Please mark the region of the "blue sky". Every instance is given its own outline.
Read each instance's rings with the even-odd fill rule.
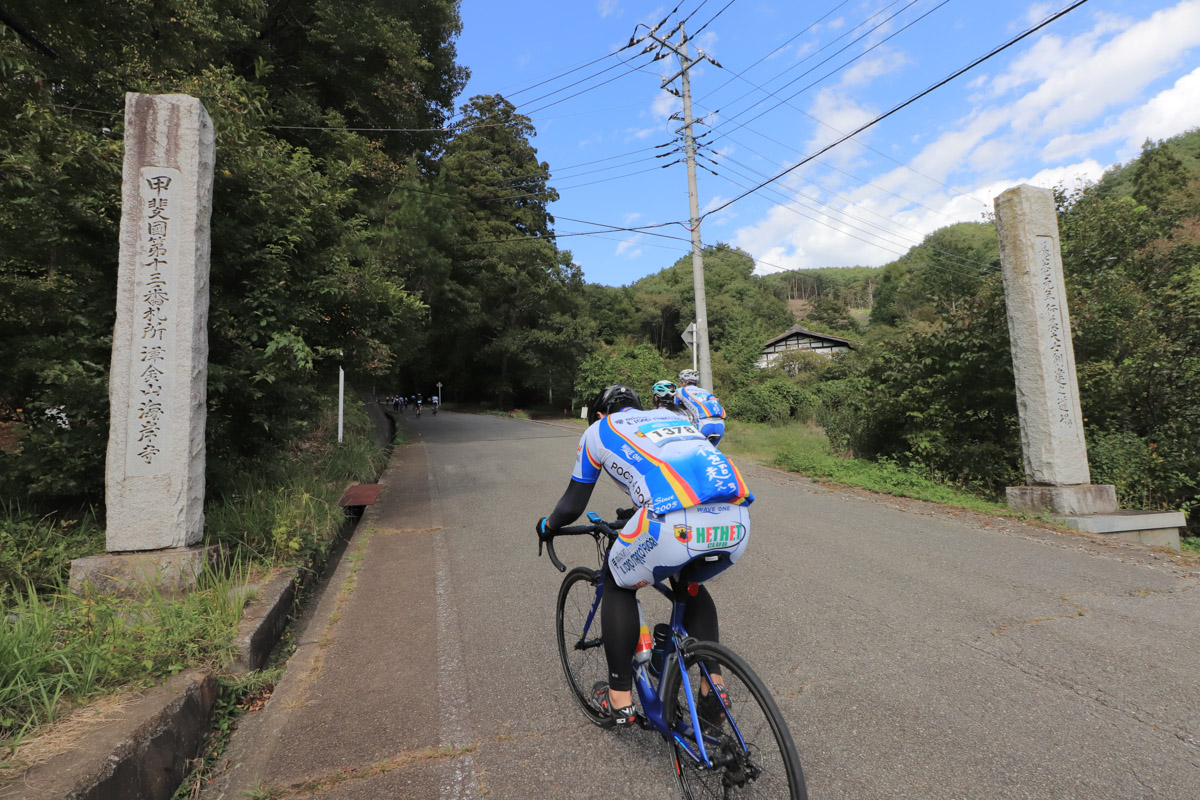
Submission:
[[[1200,0],[1091,0],[1031,36],[771,184],[702,219],[704,243],[731,242],[754,255],[758,271],[888,263],[939,226],[984,219],[998,193],[1018,183],[1072,186],[1136,155],[1145,138],[1162,139],[1200,125]],[[687,174],[676,156],[654,157],[671,149],[680,101],[660,88],[661,78],[679,71],[674,58],[656,61],[625,44],[677,7],[633,0],[463,0],[459,60],[473,72],[462,101],[476,94],[502,93],[534,121],[539,157],[548,163],[561,199],[551,205],[562,247],[570,249],[589,282],[621,286],[660,270],[689,252]],[[701,212],[716,209],[946,77],[1069,5],[1073,0],[682,0],[664,31],[683,18],[692,41],[721,65],[698,64],[691,72],[695,116],[705,120],[713,172],[698,171]],[[615,232],[586,222],[619,228],[666,224],[643,232]]]

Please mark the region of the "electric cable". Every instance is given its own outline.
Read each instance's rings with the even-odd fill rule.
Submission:
[[[861,132],[873,126],[953,80],[973,68],[995,56],[1053,22],[1073,10],[1085,4],[1089,0],[1076,0],[1075,2],[1048,17],[1041,22],[1014,37],[941,80],[866,123],[797,163],[781,171],[759,186],[763,186],[776,181]],[[702,215],[701,219],[725,208],[750,194],[751,190]]]

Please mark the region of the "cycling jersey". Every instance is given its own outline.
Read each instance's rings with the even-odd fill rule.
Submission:
[[[724,419],[726,415],[724,408],[715,396],[695,385],[685,385],[678,387],[676,395],[676,403],[683,406],[695,419],[702,420],[707,418],[718,419]]]
[[[724,408],[715,396],[695,385],[688,384],[677,388],[676,401],[694,421],[701,434],[702,434],[715,444],[723,437],[725,428],[724,420],[726,415]]]
[[[590,426],[580,439],[572,479],[593,485],[604,470],[627,492],[634,503],[659,515],[708,503],[750,504],[753,498],[737,468],[721,453],[707,441],[704,434],[675,413],[664,409],[648,410],[626,409],[607,416]]]

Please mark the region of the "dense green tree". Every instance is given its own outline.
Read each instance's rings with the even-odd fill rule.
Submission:
[[[107,0],[85,8],[63,0],[19,1],[5,8],[59,55],[52,58],[0,27],[0,191],[0,303],[6,303],[0,352],[0,410],[20,445],[4,454],[2,479],[10,492],[97,498],[107,432],[107,375],[116,278],[124,95],[127,91],[188,93],[201,99],[214,119],[218,139],[214,196],[210,318],[209,465],[266,452],[302,432],[318,397],[319,375],[335,381],[338,353],[352,375],[384,374],[409,347],[420,311],[403,284],[406,277],[377,234],[392,184],[418,179],[443,140],[339,130],[299,131],[294,126],[339,128],[349,121],[383,127],[438,127],[465,75],[455,63],[452,41],[459,27],[455,0],[413,4],[368,0],[350,11],[334,2],[294,2],[271,6],[254,0]]]
[[[1182,161],[1165,144],[1147,139],[1144,143],[1134,172],[1132,197],[1136,202],[1155,211],[1159,210],[1172,194],[1187,184],[1188,176]]]
[[[549,165],[539,160],[530,140],[536,134],[528,118],[516,113],[512,104],[498,95],[476,97],[462,107],[456,134],[446,147],[441,174],[458,199],[462,238],[453,245],[450,280],[458,289],[446,308],[433,306],[431,351],[437,353],[443,367],[507,407],[516,398],[544,388],[550,398],[556,381],[562,391],[570,388],[575,356],[589,337],[588,325],[582,323],[582,274],[568,252],[556,248],[548,206],[558,195],[549,185]]]
[[[953,313],[961,303],[975,294],[984,275],[999,268],[999,251],[994,225],[983,223],[959,223],[934,231],[902,257],[884,267],[870,316],[871,324],[893,326],[909,318],[931,321],[948,312]]]

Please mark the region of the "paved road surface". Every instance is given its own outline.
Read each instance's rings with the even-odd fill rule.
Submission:
[[[1200,575],[1144,548],[1046,532],[1008,521],[850,491],[825,489],[797,477],[741,463],[755,496],[752,542],[740,564],[710,585],[721,612],[722,638],[755,666],[777,697],[798,745],[813,799],[1102,798],[1200,799]],[[560,575],[537,553],[532,521],[549,511],[567,482],[580,428],[441,412],[406,421],[413,442],[395,452],[380,505],[369,510],[330,580],[297,631],[299,646],[266,709],[246,717],[229,753],[229,770],[203,795],[208,800],[243,797],[246,790],[274,788],[274,797],[376,798],[660,798],[677,796],[664,745],[652,733],[595,729],[576,708],[563,681],[554,643],[553,606]],[[592,506],[606,513],[624,502],[614,486],[599,486]],[[564,561],[588,562],[586,548],[563,548]],[[643,600],[655,615],[666,603],[651,595]]]

